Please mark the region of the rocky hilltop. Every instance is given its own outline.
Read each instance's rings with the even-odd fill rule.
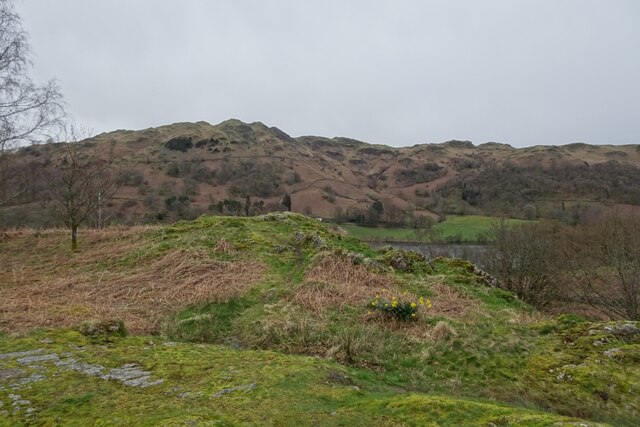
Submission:
[[[397,148],[349,139],[312,136],[291,137],[282,130],[257,122],[248,124],[237,120],[228,120],[214,126],[205,122],[180,123],[137,131],[120,130],[101,134],[86,141],[85,145],[113,164],[120,175],[118,190],[109,216],[120,223],[194,218],[203,213],[244,214],[247,197],[251,200],[250,212],[258,214],[279,209],[283,195],[290,194],[294,211],[327,218],[341,216],[354,220],[366,216],[375,202],[381,203],[379,221],[394,223],[414,218],[454,214],[481,214],[531,218],[543,217],[570,220],[593,209],[640,205],[640,145],[596,146],[579,143],[560,146],[537,146],[519,149],[493,142],[475,145],[468,141],[454,141]],[[37,204],[47,200],[46,187],[32,171],[48,167],[60,144],[25,147],[12,155],[11,163],[25,174],[29,190],[12,200],[13,208],[3,214],[11,226],[19,218],[35,224],[48,222]]]

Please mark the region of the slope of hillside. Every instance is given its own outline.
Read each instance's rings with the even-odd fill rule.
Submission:
[[[0,283],[0,329],[6,334],[0,342],[0,422],[45,424],[67,419],[81,424],[94,417],[116,425],[138,420],[145,424],[161,423],[249,424],[408,425],[576,425],[565,416],[618,425],[635,425],[640,413],[637,387],[640,382],[640,325],[636,322],[590,322],[574,317],[547,318],[516,299],[512,294],[493,287],[489,278],[467,262],[439,258],[430,263],[416,254],[387,249],[376,251],[355,239],[336,234],[329,226],[297,214],[278,213],[250,218],[230,217],[205,217],[164,227],[115,228],[81,233],[81,253],[69,252],[63,231],[13,231],[2,235]],[[122,337],[120,324],[113,319],[121,319],[134,337]]]
[[[120,176],[116,197],[105,211],[110,221],[132,223],[192,219],[203,213],[245,214],[246,198],[250,198],[248,212],[258,214],[277,209],[284,194],[291,194],[293,211],[324,217],[340,216],[353,220],[368,217],[375,200],[384,208],[376,214],[376,220],[397,223],[421,216],[434,218],[444,214],[491,214],[526,218],[543,217],[571,219],[592,207],[606,207],[622,204],[640,206],[640,146],[595,146],[584,144],[560,146],[539,146],[517,149],[505,144],[489,143],[476,146],[464,140],[399,148],[369,144],[351,139],[308,136],[293,138],[280,130],[258,122],[249,124],[236,120],[228,120],[215,126],[205,122],[181,123],[138,131],[119,130],[87,139],[86,151],[110,161]],[[51,171],[52,161],[63,146],[54,144],[27,147],[9,156],[0,172],[17,176],[15,186],[24,186],[25,190],[0,212],[5,227],[23,224],[50,225],[57,221],[50,212],[44,171]]]

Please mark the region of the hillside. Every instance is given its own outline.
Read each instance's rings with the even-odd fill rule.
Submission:
[[[532,309],[509,293],[492,286],[492,279],[467,262],[442,258],[428,262],[417,254],[385,248],[376,251],[354,238],[343,236],[325,224],[297,214],[278,213],[248,218],[211,215],[171,225],[82,231],[80,252],[70,252],[65,231],[22,229],[1,234],[0,256],[0,354],[0,425],[46,425],[64,421],[82,425],[94,419],[106,424],[225,425],[535,425],[636,425],[640,410],[637,386],[640,382],[640,324],[636,322],[590,322],[574,316],[548,317]]]
[[[400,148],[369,144],[351,139],[308,136],[293,138],[280,130],[258,122],[249,124],[236,120],[228,120],[215,126],[205,122],[181,123],[138,131],[120,130],[99,135],[86,141],[86,150],[110,162],[119,176],[119,187],[106,212],[107,222],[134,223],[192,219],[203,213],[258,214],[279,209],[283,194],[291,194],[293,211],[329,218],[336,217],[357,222],[376,221],[419,224],[427,217],[434,219],[445,214],[478,214],[532,218],[543,217],[575,222],[588,215],[592,210],[614,206],[640,206],[640,145],[616,146],[596,146],[579,143],[562,146],[539,146],[517,149],[505,144],[487,143],[476,146],[466,141],[451,141],[439,144],[424,144]],[[49,144],[22,148],[5,159],[0,172],[14,181],[0,190],[0,200],[16,187],[24,190],[0,211],[4,227],[28,224],[39,226],[56,225],[46,183],[53,171],[53,161],[64,145]],[[375,213],[371,210],[375,201],[380,202]],[[248,195],[251,204],[245,209]]]

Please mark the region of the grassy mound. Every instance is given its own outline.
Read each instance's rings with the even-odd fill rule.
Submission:
[[[283,213],[250,218],[208,217],[167,227],[87,232],[81,254],[65,252],[66,234],[23,232],[5,235],[0,260],[12,268],[0,273],[0,328],[8,333],[39,327],[71,327],[81,321],[122,319],[133,337],[112,339],[80,337],[64,330],[47,332],[58,346],[81,345],[88,359],[64,348],[54,352],[58,355],[69,353],[85,363],[127,375],[141,368],[164,383],[132,391],[116,381],[110,387],[166,403],[166,408],[147,418],[149,423],[171,420],[215,423],[284,424],[297,419],[313,424],[363,424],[371,418],[373,424],[461,425],[550,425],[563,419],[540,411],[620,425],[634,425],[640,415],[638,338],[635,323],[591,323],[571,317],[552,319],[541,315],[509,293],[492,286],[488,278],[467,262],[441,258],[427,262],[417,254],[385,249],[378,252],[359,241],[333,232],[329,226],[300,215]],[[235,381],[214,380],[214,362],[235,367],[245,362],[247,372],[269,369],[265,357],[285,366],[277,386],[248,374]],[[104,381],[85,386],[86,374],[71,389],[105,390],[101,398],[69,394],[68,399],[104,406],[111,405]],[[175,388],[181,380],[202,395],[194,409],[164,387],[171,379]],[[31,350],[40,336],[2,341],[4,352]],[[37,404],[36,416],[63,417],[68,408]],[[139,416],[134,407],[121,409],[123,419]],[[217,403],[216,393],[231,406],[227,415]],[[20,369],[15,365],[0,366],[0,386],[4,386],[2,370]],[[166,347],[158,335],[182,343]],[[48,402],[47,393],[23,400]],[[45,382],[36,382],[32,390],[36,395]],[[86,414],[102,412],[90,404]],[[156,333],[155,337],[134,336],[141,333]],[[19,394],[5,388],[3,396]],[[376,304],[389,304],[382,311]]]

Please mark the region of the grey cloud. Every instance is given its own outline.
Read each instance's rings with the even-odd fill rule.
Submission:
[[[54,76],[61,81],[72,115],[98,132],[122,128],[138,129],[181,121],[205,120],[213,124],[232,117],[247,121],[262,121],[296,135],[344,136],[397,146],[464,138],[475,142],[498,141],[518,146],[583,142],[601,144],[640,143],[640,1],[549,0],[335,1],[276,1],[60,0],[18,0],[17,7],[30,34],[35,56],[35,77],[44,80]]]

